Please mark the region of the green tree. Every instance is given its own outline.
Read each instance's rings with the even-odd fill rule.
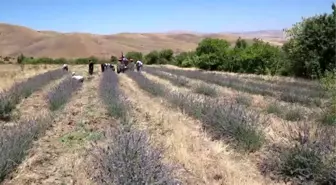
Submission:
[[[24,62],[25,58],[25,56],[21,53],[17,58],[17,62],[18,64],[22,64]]]
[[[328,70],[335,68],[335,64],[336,54],[335,50],[336,30],[336,11],[334,2],[332,5],[332,13],[328,14],[326,13],[308,18],[303,19],[301,22],[294,24],[291,29],[286,30],[287,36],[290,40],[284,44],[283,49],[285,52],[288,60],[291,61],[291,65],[292,73],[297,76],[309,78],[319,77]]]
[[[143,54],[141,52],[131,51],[132,52],[128,52],[125,56],[127,57],[125,58],[136,60],[134,61],[139,60],[143,60]]]
[[[158,64],[159,62],[159,52],[155,50],[153,51],[152,51],[145,56],[145,63],[150,65],[151,64]]]
[[[191,52],[182,52],[179,54],[175,56],[175,59],[174,64],[181,67],[190,67],[194,66],[194,62],[195,63],[193,59],[195,59],[196,55],[194,51],[189,51]]]
[[[235,48],[238,49],[243,49],[247,48],[248,45],[245,39],[241,39],[241,37],[239,37],[236,42],[235,44]]]
[[[115,56],[111,56],[110,61],[112,63],[117,63],[118,62],[118,58]]]
[[[173,57],[174,53],[173,50],[169,49],[163,49],[165,50],[161,50],[159,53],[160,62],[158,63],[163,64],[169,64],[167,63],[171,64],[173,61],[174,55]]]
[[[196,49],[196,54],[199,56],[203,54],[208,54],[219,53],[224,52],[224,51],[229,49],[230,43],[227,41],[222,39],[206,38],[199,43],[197,48]]]

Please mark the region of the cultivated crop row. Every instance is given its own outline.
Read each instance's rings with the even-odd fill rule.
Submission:
[[[262,83],[250,81],[243,80],[233,76],[226,76],[221,74],[215,73],[211,73],[199,71],[187,70],[175,69],[164,67],[160,67],[156,69],[169,73],[190,78],[201,80],[209,83],[213,83],[222,86],[230,87],[237,90],[246,92],[254,94],[266,95],[275,97],[283,101],[291,103],[299,103],[304,105],[308,105],[321,106],[322,103],[321,98],[325,97],[326,95],[322,90],[318,90],[297,88],[294,86],[290,86],[284,87]]]
[[[49,114],[44,117],[31,120],[21,120],[20,123],[14,124],[14,126],[8,127],[3,125],[0,131],[0,182],[4,180],[5,176],[15,168],[24,158],[26,154],[27,149],[31,147],[33,140],[44,134],[49,127],[52,122],[53,118],[53,114]],[[59,85],[55,87],[49,92],[47,100],[50,104],[50,108],[52,111],[56,110],[66,103],[66,102],[70,97],[73,92],[78,89],[82,85],[78,81],[74,80],[69,77],[63,80]],[[64,74],[59,71],[51,73],[55,76],[59,73]]]
[[[265,140],[265,137],[260,126],[266,121],[253,112],[246,109],[245,106],[240,105],[235,102],[223,101],[218,101],[209,97],[204,96],[200,96],[169,90],[162,85],[148,79],[140,73],[129,72],[128,74],[139,86],[141,88],[153,95],[162,97],[167,100],[173,105],[193,117],[202,121],[205,128],[211,132],[215,138],[226,138],[236,143],[236,146],[247,151],[254,151],[259,149],[263,144]]]
[[[305,122],[299,122],[294,125],[287,125],[285,132],[284,130],[285,137],[288,142],[282,143],[265,143],[264,134],[259,125],[262,125],[264,120],[259,117],[255,112],[248,111],[242,106],[228,102],[220,102],[213,99],[202,96],[198,96],[171,91],[167,89],[161,84],[151,81],[141,74],[137,73],[127,73],[135,81],[136,81],[140,88],[156,96],[161,96],[177,107],[181,108],[184,112],[202,121],[208,130],[213,130],[214,136],[231,138],[241,147],[250,151],[257,150],[263,143],[268,149],[264,151],[259,164],[260,169],[264,175],[268,175],[272,174],[272,176],[286,181],[290,180],[295,183],[302,184],[312,183],[313,184],[336,184],[336,172],[335,131],[319,125],[310,124]]]
[[[5,176],[13,170],[24,158],[26,154],[26,151],[30,148],[32,143],[38,136],[43,135],[44,131],[48,128],[51,123],[50,118],[44,118],[40,119],[37,119],[21,121],[17,125],[16,123],[13,127],[9,127],[1,126],[0,129],[0,182],[4,180]]]
[[[53,111],[57,110],[63,106],[71,97],[73,92],[79,90],[82,85],[82,83],[74,79],[73,80],[70,76],[65,79],[59,84],[51,89],[47,96],[47,102],[48,100],[50,110]]]
[[[218,97],[218,92],[217,88],[212,85],[208,84],[204,82],[193,84],[189,83],[189,80],[184,77],[167,73],[156,69],[155,68],[147,67],[144,71],[150,74],[169,81],[173,84],[177,84],[190,87],[194,93],[201,94],[214,98]],[[283,105],[276,101],[269,103],[265,110],[267,113],[271,113],[276,115],[283,119],[290,121],[299,121],[305,119],[308,112],[301,107],[297,106],[294,104]],[[251,106],[252,102],[252,96],[247,95],[240,93],[235,97],[236,102],[243,105]],[[183,83],[180,82],[183,81]]]
[[[38,90],[52,81],[59,79],[65,75],[66,73],[61,69],[58,69],[50,71],[37,75],[33,77],[29,78],[25,81],[24,82],[16,83],[8,90],[0,93],[0,119],[5,120],[9,119],[10,118],[10,114],[15,107],[20,101],[22,98],[26,98],[32,94],[33,92]]]
[[[321,86],[317,81],[313,81],[309,80],[296,78],[290,77],[268,76],[260,75],[248,74],[250,75],[233,73],[233,75],[239,78],[256,81],[264,82],[266,83],[278,85],[284,87],[290,87],[303,88],[317,90],[317,91],[321,90]]]
[[[104,72],[100,85],[99,91],[102,99],[106,105],[109,113],[112,116],[119,119],[120,123],[116,129],[110,130],[109,139],[111,139],[106,148],[98,148],[95,163],[100,171],[94,176],[98,184],[123,184],[127,185],[136,184],[176,184],[176,180],[173,179],[172,168],[162,163],[162,150],[156,147],[153,147],[147,133],[134,128],[131,121],[130,122],[129,106],[120,92],[118,85],[118,77],[114,72],[107,70],[109,71]]]

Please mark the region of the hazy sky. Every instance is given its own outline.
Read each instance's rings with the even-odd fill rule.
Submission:
[[[3,0],[0,4],[0,22],[15,24],[26,26],[40,30],[52,30],[64,32],[87,32],[103,34],[123,32],[162,32],[174,30],[182,30],[203,32],[242,31],[249,31],[271,29],[281,29],[289,26],[305,17],[326,12],[331,12],[331,6],[332,0],[7,0]]]

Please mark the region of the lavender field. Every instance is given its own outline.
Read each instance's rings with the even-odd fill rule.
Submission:
[[[93,75],[88,75],[88,65],[69,65],[69,72],[63,72],[60,66],[12,85],[0,94],[0,184],[12,185],[19,184],[202,184],[216,185],[223,184],[284,184],[288,182],[295,184],[336,184],[335,125],[332,121],[326,121],[324,113],[331,97],[317,82],[292,79],[242,75],[227,73],[215,73],[169,66],[145,66],[143,72],[128,71],[119,74],[109,69],[103,73],[96,64]],[[85,78],[83,84],[70,77],[73,71]]]

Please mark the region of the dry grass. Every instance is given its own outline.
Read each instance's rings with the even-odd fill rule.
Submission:
[[[238,38],[238,34],[228,34],[224,33],[218,34],[207,34],[209,35],[190,33],[123,33],[111,35],[97,35],[86,33],[65,33],[38,31],[25,27],[6,24],[0,24],[0,33],[1,31],[0,46],[1,50],[0,55],[5,56],[16,56],[21,52],[26,55],[36,57],[40,56],[57,57],[87,57],[91,56],[106,57],[110,58],[111,55],[119,55],[122,50],[125,53],[129,51],[135,51],[148,52],[153,50],[169,48],[178,51],[187,51],[196,48],[198,42],[204,38],[209,37],[226,39],[233,43]],[[273,42],[278,42],[264,35],[259,35],[260,37]]]
[[[24,65],[24,67],[19,66],[21,65],[9,64],[1,64],[0,67],[0,92],[4,90],[9,88],[15,82],[20,82],[28,78],[45,72],[60,67],[59,65]]]

